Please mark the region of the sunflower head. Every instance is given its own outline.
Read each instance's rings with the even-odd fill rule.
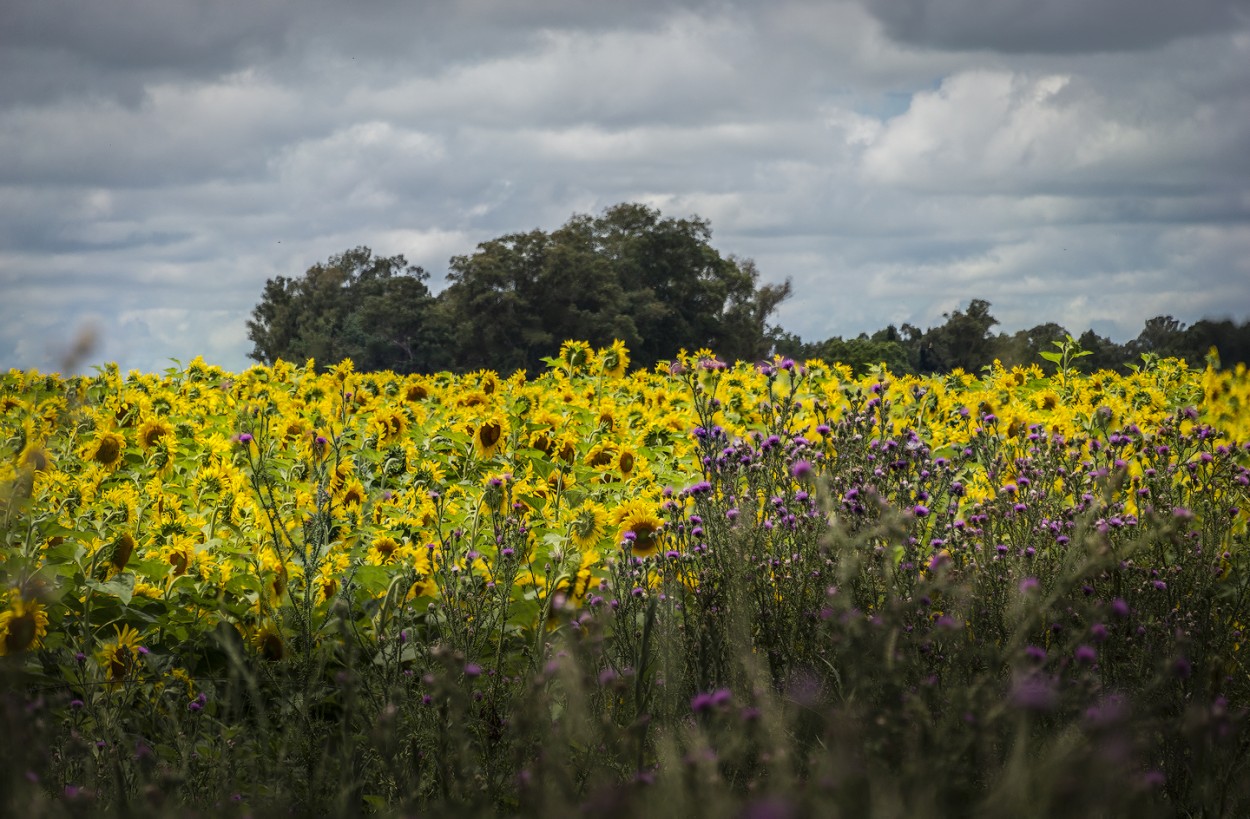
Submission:
[[[107,468],[112,468],[120,464],[126,445],[126,440],[121,434],[102,430],[97,436],[95,440],[88,448],[86,452],[86,458]]]
[[[506,423],[500,415],[492,415],[473,427],[473,443],[479,454],[483,459],[492,457],[498,452],[506,433]]]
[[[263,660],[272,661],[281,661],[286,655],[287,651],[286,644],[281,629],[272,623],[267,623],[256,631],[252,639],[253,645]]]
[[[563,343],[559,353],[559,358],[568,368],[571,372],[583,369],[591,360],[591,346],[584,341],[568,340]]]
[[[139,441],[144,449],[150,449],[160,441],[174,432],[173,426],[163,419],[159,418],[153,418],[144,422],[140,427],[138,434]]]
[[[119,572],[124,569],[133,553],[136,545],[134,537],[128,532],[123,532],[112,545],[112,551],[109,562],[113,569]]]
[[[617,521],[621,542],[627,545],[631,553],[637,557],[648,557],[657,553],[660,548],[664,523],[657,513],[648,502],[641,500],[634,500],[617,510],[615,517]]]
[[[51,465],[51,460],[47,451],[41,443],[31,442],[24,447],[18,458],[19,465],[35,472],[47,471]]]
[[[619,377],[624,375],[629,365],[629,353],[623,342],[618,339],[613,341],[611,346],[600,351],[599,358],[600,365],[604,374],[610,377]]]
[[[15,591],[11,594],[8,607],[0,615],[0,656],[16,654],[41,645],[43,637],[47,635],[48,616],[41,603],[25,599],[20,592]]]
[[[603,537],[606,531],[607,519],[607,512],[601,505],[594,502],[586,502],[575,510],[569,524],[569,531],[572,542],[580,549],[587,549],[596,545]]]
[[[140,633],[127,624],[116,628],[116,635],[100,649],[98,659],[109,680],[120,680],[125,678],[136,669],[140,655],[147,652],[140,644]]]
[[[398,542],[392,537],[383,535],[374,540],[372,546],[372,551],[376,556],[379,563],[386,563],[393,559],[396,552],[399,548]]]

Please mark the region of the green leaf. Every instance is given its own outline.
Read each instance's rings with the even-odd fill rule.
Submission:
[[[119,574],[107,581],[101,582],[88,577],[85,581],[85,585],[91,589],[115,597],[124,605],[129,605],[134,593],[136,579],[134,575],[128,572]]]

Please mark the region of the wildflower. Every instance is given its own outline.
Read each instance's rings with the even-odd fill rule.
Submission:
[[[813,473],[812,464],[806,460],[796,460],[790,470],[792,476],[798,480],[804,480],[810,477]]]
[[[1058,696],[1052,681],[1048,678],[1036,673],[1017,676],[1013,682],[1011,693],[1011,701],[1016,707],[1029,711],[1049,711],[1057,705]]]

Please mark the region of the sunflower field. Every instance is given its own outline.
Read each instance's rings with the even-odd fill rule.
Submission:
[[[631,369],[628,350],[569,341],[543,372],[401,375],[285,363],[230,374],[198,360],[154,376],[103,367],[90,377],[8,371],[0,391],[0,718],[11,743],[0,754],[0,803],[10,815],[359,814],[549,815],[566,813],[802,816],[1237,815],[1250,810],[1250,380],[1245,371],[1151,359],[1129,375],[993,367],[980,374],[898,378],[883,370],[857,380],[841,365],[786,360],[730,365],[701,350],[650,371]]]

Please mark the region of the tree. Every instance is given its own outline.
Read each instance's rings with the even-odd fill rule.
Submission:
[[[879,331],[870,337],[866,334],[847,340],[837,337],[830,338],[823,343],[818,357],[829,363],[837,362],[849,366],[856,377],[864,376],[880,365],[885,365],[894,376],[913,373],[907,349],[899,338],[895,329],[891,327],[884,331]]]
[[[958,310],[943,315],[947,320],[944,325],[929,330],[923,341],[931,344],[930,354],[947,369],[961,368],[966,372],[975,373],[983,366],[993,363],[990,329],[999,322],[989,313],[990,302],[980,299],[973,299],[965,312]]]
[[[1164,357],[1179,355],[1183,354],[1184,332],[1185,328],[1183,324],[1171,316],[1156,316],[1146,321],[1142,331],[1129,345],[1134,354],[1149,353]]]
[[[563,340],[573,338],[603,346],[618,338],[630,347],[635,361],[645,366],[674,355],[681,348],[710,348],[727,358],[755,359],[766,355],[770,343],[767,319],[790,293],[790,283],[761,285],[754,262],[720,255],[710,244],[710,226],[700,218],[664,218],[652,207],[626,203],[609,208],[600,216],[576,215],[552,234],[540,230],[503,236],[480,244],[475,253],[451,259],[448,287],[439,297],[447,322],[456,328],[454,356],[458,368],[541,369],[543,357],[555,354]]]
[[[349,357],[362,370],[391,369],[406,372],[427,370],[438,363],[445,341],[434,310],[434,300],[425,283],[428,277],[423,269],[408,264],[403,256],[375,257],[368,247],[357,247],[310,267],[302,278],[277,277],[267,281],[260,301],[248,323],[249,337],[255,345],[249,357],[269,365],[280,359],[299,361],[314,358],[322,369]]]

